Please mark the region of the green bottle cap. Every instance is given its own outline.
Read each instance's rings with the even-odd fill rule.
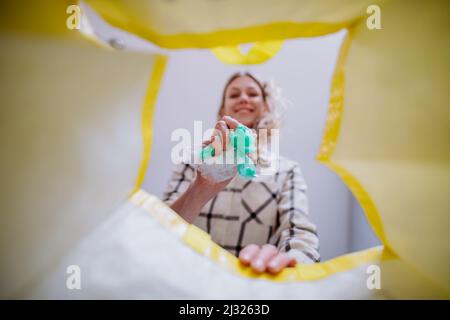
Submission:
[[[235,130],[230,132],[229,137],[229,144],[235,151],[237,158],[239,163],[242,158],[244,161],[244,163],[238,164],[237,168],[239,174],[243,177],[247,178],[251,178],[256,176],[256,168],[248,156],[249,153],[253,153],[255,150],[254,141],[254,137],[251,130],[244,125],[240,124]],[[211,145],[204,147],[200,152],[200,158],[203,160],[209,158],[214,157],[215,153]]]

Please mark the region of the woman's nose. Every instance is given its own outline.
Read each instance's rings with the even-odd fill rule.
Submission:
[[[249,100],[247,95],[243,94],[243,96],[242,94],[239,101],[242,105],[242,103],[248,103]]]

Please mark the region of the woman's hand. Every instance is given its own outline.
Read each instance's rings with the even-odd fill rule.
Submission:
[[[296,260],[290,257],[285,253],[279,252],[275,246],[268,244],[264,245],[260,247],[254,244],[250,244],[240,251],[239,260],[245,265],[249,265],[255,272],[260,273],[267,271],[270,273],[275,274],[279,272],[283,269],[287,267],[292,267],[296,265]]]
[[[209,145],[214,149],[214,155],[216,156],[228,149],[229,129],[236,129],[240,124],[239,122],[232,118],[228,116],[223,116],[216,124],[213,133],[210,139],[203,142],[202,149]],[[210,192],[216,193],[220,192],[233,178],[236,172],[230,177],[224,180],[218,181],[218,180],[203,174],[202,169],[197,171],[196,181],[198,184],[208,188]]]
[[[212,136],[209,140],[203,142],[203,147],[207,146],[207,145],[211,144],[215,151],[215,156],[226,150],[228,146],[228,140],[229,134],[228,130],[231,129],[235,130],[240,124],[239,122],[231,117],[227,116],[223,116],[216,124]]]
[[[198,170],[196,177],[189,187],[170,207],[189,223],[193,223],[200,211],[208,201],[216,196],[221,190],[227,186],[234,176],[222,181],[215,181],[203,176]],[[214,132],[210,140],[204,142],[203,147],[213,143],[213,146],[217,152],[221,152],[227,148],[227,143],[222,143],[222,141],[228,142],[228,129],[236,129],[240,123],[227,115],[219,120],[216,124]]]

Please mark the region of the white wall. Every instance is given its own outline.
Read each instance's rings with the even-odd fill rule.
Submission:
[[[265,79],[272,78],[283,89],[284,95],[292,101],[293,107],[286,111],[284,124],[281,130],[281,153],[286,156],[300,163],[309,188],[310,213],[311,219],[318,227],[321,246],[320,250],[323,260],[355,250],[369,247],[379,243],[367,223],[359,205],[340,178],[315,160],[319,148],[327,112],[331,80],[340,44],[346,32],[321,37],[288,41],[276,57],[262,65],[238,67],[225,65],[220,62],[208,50],[186,50],[172,51],[161,86],[156,107],[153,130],[154,134],[153,148],[149,168],[143,188],[156,195],[161,196],[171,172],[172,164],[170,158],[171,148],[177,143],[170,140],[173,129],[184,128],[193,131],[194,120],[202,120],[205,125],[204,130],[213,126],[219,104],[224,83],[232,73],[238,70],[246,70],[257,73]],[[153,46],[142,40],[102,25],[99,20],[94,19],[94,24],[101,36],[107,40],[113,38],[119,39],[125,49],[146,50],[154,50]]]

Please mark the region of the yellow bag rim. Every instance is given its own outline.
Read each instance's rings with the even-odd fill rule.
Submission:
[[[306,22],[278,21],[241,28],[235,29],[224,29],[203,33],[193,33],[163,34],[151,29],[141,26],[133,24],[129,21],[121,21],[113,18],[102,12],[97,12],[103,19],[115,27],[122,29],[139,36],[149,41],[162,48],[169,49],[208,49],[216,47],[229,46],[236,46],[243,43],[249,43],[265,41],[282,41],[286,39],[291,39],[309,37],[315,37],[332,33],[351,26],[358,22],[361,18],[360,17],[346,21],[333,23],[317,22]]]
[[[240,49],[238,45],[232,46],[227,46],[212,48],[211,51],[220,61],[226,64],[238,64],[242,65],[255,64],[259,64],[265,62],[273,57],[281,50],[284,41],[261,41],[254,43],[248,53],[244,54]]]
[[[299,264],[294,267],[285,269],[276,275],[265,273],[258,274],[249,267],[243,266],[235,256],[212,241],[210,235],[196,226],[188,223],[184,220],[175,212],[156,197],[142,190],[139,190],[131,196],[129,201],[134,205],[142,209],[148,214],[154,218],[164,227],[168,229],[186,245],[198,253],[210,259],[222,267],[239,276],[263,280],[268,280],[276,282],[297,281],[311,281],[323,279],[340,272],[344,272],[358,267],[363,265],[374,264],[378,264],[382,260],[390,259],[394,256],[388,254],[383,246],[379,246],[356,252],[351,253],[334,258],[327,261],[313,264]]]

